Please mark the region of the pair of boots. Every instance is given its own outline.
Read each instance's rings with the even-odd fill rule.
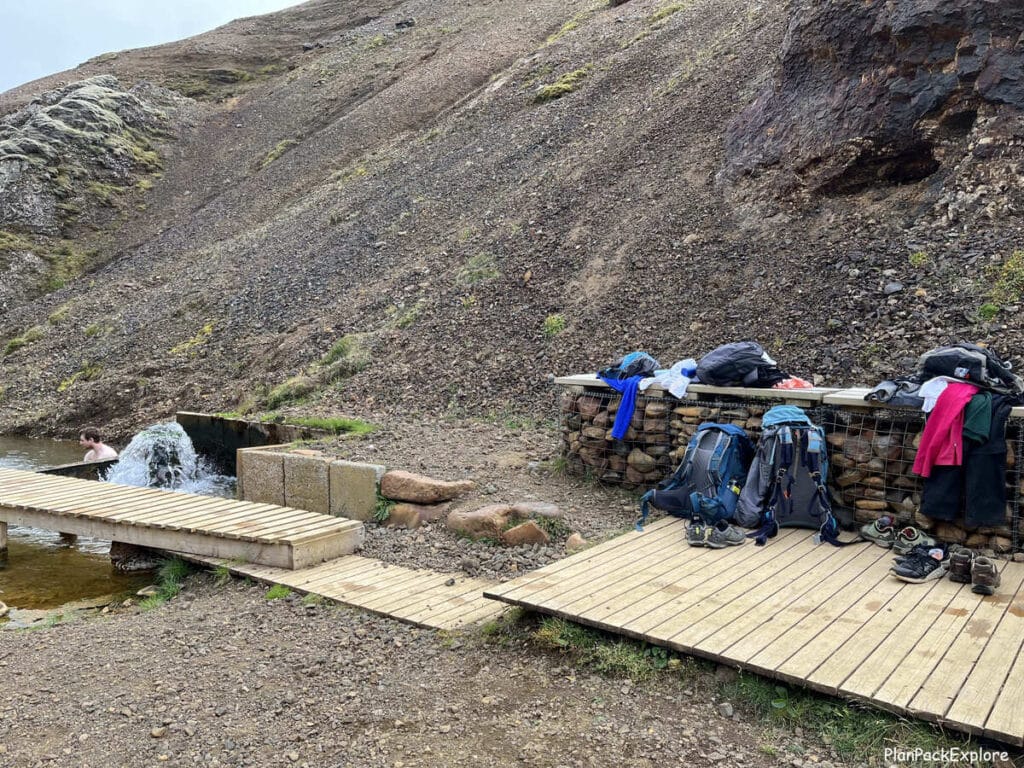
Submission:
[[[1001,582],[1001,578],[996,562],[987,557],[975,554],[970,548],[959,548],[951,554],[948,571],[950,580],[955,582],[972,584],[972,592],[983,595],[993,595]]]

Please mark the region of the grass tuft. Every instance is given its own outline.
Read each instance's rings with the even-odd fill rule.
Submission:
[[[195,570],[191,564],[179,558],[171,558],[163,561],[157,570],[157,593],[146,598],[140,603],[140,607],[145,611],[156,609],[179,594],[182,588],[183,583]]]
[[[564,331],[566,327],[566,319],[564,315],[556,313],[546,317],[543,324],[543,332],[545,337],[550,338],[558,335]]]
[[[285,599],[291,596],[292,592],[290,588],[282,584],[274,584],[266,591],[265,598],[269,600]]]

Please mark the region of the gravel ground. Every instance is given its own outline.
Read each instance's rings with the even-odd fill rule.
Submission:
[[[637,497],[621,489],[605,487],[552,471],[552,460],[557,456],[558,432],[552,423],[507,424],[471,419],[403,420],[390,418],[379,431],[360,441],[342,440],[326,447],[330,452],[352,460],[377,462],[391,469],[402,469],[445,480],[473,479],[478,489],[452,503],[451,510],[474,509],[495,503],[544,502],[558,506],[567,532],[578,532],[590,543],[603,540],[629,529],[638,514]],[[441,520],[412,531],[368,524],[366,541],[360,554],[400,564],[449,572],[459,571],[496,580],[506,580],[565,557],[565,534],[546,545],[506,548],[481,542],[471,542],[450,532]]]
[[[198,575],[168,604],[143,614],[137,608],[40,630],[4,633],[0,664],[7,685],[0,706],[0,766],[69,766],[99,768],[154,766],[587,766],[788,766],[794,757],[773,757],[761,750],[766,738],[783,753],[785,744],[804,751],[802,760],[834,760],[823,746],[791,735],[777,742],[740,714],[723,718],[709,677],[666,674],[637,685],[565,666],[565,660],[519,643],[487,645],[479,634],[447,636],[330,605],[307,606],[294,597],[269,602],[260,587],[237,581],[218,586],[210,576]]]

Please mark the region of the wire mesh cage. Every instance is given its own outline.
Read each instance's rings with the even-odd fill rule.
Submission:
[[[1007,430],[1006,517],[1003,525],[968,530],[961,521],[938,523],[920,514],[923,482],[912,470],[924,425],[924,415],[914,410],[817,405],[803,408],[812,421],[826,428],[831,467],[830,485],[842,518],[862,524],[888,514],[901,525],[913,525],[929,531],[944,541],[1003,552],[1018,551],[1020,544],[1019,512],[1024,483],[1020,458],[1024,447],[1024,421],[1011,419]],[[678,400],[659,391],[639,394],[622,439],[614,439],[611,435],[623,398],[611,389],[574,387],[563,389],[558,403],[562,453],[568,472],[602,483],[643,490],[654,486],[674,471],[699,424],[709,421],[734,424],[745,429],[755,444],[760,437],[762,416],[771,406],[792,401],[783,391],[776,397],[705,396],[694,400]]]

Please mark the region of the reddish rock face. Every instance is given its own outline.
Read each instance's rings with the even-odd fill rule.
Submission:
[[[982,119],[987,125],[983,134],[994,140],[973,145],[974,155],[1016,145],[1024,106],[1024,3],[992,0],[847,0],[825,3],[801,1],[795,8],[784,42],[775,81],[729,127],[726,138],[727,158],[721,179],[734,183],[745,177],[761,177],[783,194],[802,191],[833,194],[923,179],[945,167],[946,171],[969,152],[967,138]]]

